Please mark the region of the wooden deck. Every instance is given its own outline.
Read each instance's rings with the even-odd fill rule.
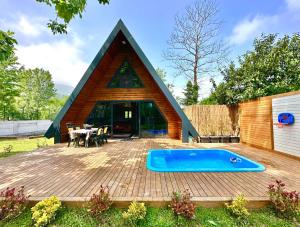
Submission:
[[[131,141],[115,141],[98,148],[69,148],[64,144],[57,145],[39,150],[10,157],[0,160],[0,191],[8,187],[16,187],[24,185],[32,200],[38,200],[51,195],[58,195],[63,201],[76,202],[85,201],[103,185],[109,186],[113,200],[121,204],[132,200],[149,201],[153,204],[161,204],[165,201],[169,201],[173,191],[189,189],[195,201],[207,204],[220,204],[238,194],[242,193],[252,201],[266,201],[268,197],[266,193],[268,184],[278,179],[284,180],[289,189],[300,191],[300,161],[283,155],[254,148],[239,144],[183,144],[179,141],[168,139],[138,139]],[[197,173],[193,172],[181,173],[159,173],[146,170],[146,158],[147,150],[151,148],[173,148],[177,147],[214,147],[225,148],[250,158],[265,165],[266,171],[262,172],[218,173]]]

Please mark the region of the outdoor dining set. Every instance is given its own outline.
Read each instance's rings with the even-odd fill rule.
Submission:
[[[80,125],[76,125],[68,123],[67,125],[69,138],[68,141],[68,148],[72,142],[74,147],[78,147],[82,141],[85,147],[89,147],[90,144],[94,144],[98,147],[102,145],[107,142],[107,138],[109,137],[109,130],[108,132],[109,127],[108,125],[104,125],[104,126],[98,128],[94,128],[93,125],[84,124],[82,129]]]

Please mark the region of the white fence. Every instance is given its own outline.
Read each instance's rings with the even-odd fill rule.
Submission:
[[[52,122],[53,121],[47,120],[27,120],[23,121],[0,121],[0,136],[11,136],[32,135],[37,135],[45,133],[47,129],[48,129]]]
[[[295,95],[277,98],[272,100],[273,118],[273,122],[277,122],[278,113],[282,113],[286,112],[290,113],[294,115],[295,120],[294,124],[285,126],[279,129],[275,124],[273,128],[274,138],[274,149],[278,151],[284,152],[290,154],[300,157],[300,94]]]

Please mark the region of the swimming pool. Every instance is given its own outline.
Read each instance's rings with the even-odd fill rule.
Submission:
[[[160,172],[258,172],[266,170],[264,166],[245,157],[230,151],[222,149],[159,149],[155,150],[149,150],[147,158],[147,168],[150,170]]]

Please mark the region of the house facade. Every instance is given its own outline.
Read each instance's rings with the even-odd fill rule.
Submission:
[[[67,140],[68,136],[67,124],[70,123],[79,125],[90,124],[97,128],[106,125],[110,126],[111,132],[114,135],[130,134],[140,137],[166,137],[176,139],[182,139],[183,142],[187,142],[189,137],[197,137],[198,134],[168,89],[158,75],[155,70],[122,21],[120,20],[115,27],[100,50],[76,87],[70,97],[49,128],[45,135],[47,137],[55,137],[55,143],[64,142]]]

